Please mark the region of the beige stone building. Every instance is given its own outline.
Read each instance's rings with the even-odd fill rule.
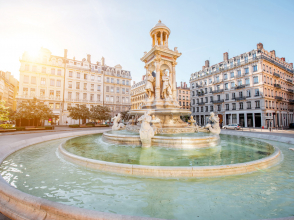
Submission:
[[[187,86],[186,82],[181,82],[181,84],[178,88],[177,86],[177,99],[181,108],[190,110],[190,88],[188,87]]]
[[[146,101],[147,95],[145,89],[146,83],[145,79],[145,75],[144,74],[142,81],[141,81],[137,83],[133,82],[133,84],[131,88],[131,108],[132,110],[141,109],[144,104],[145,104],[145,99]]]
[[[13,77],[10,72],[8,72],[0,71],[0,100],[4,100],[7,107],[9,107],[14,110],[16,109],[16,97],[18,90],[19,83],[18,80]]]
[[[106,65],[103,56],[100,62],[91,63],[91,55],[87,55],[87,59],[77,60],[74,58],[70,60],[67,56],[67,49],[64,50],[64,57],[52,55],[48,49],[42,48],[37,57],[31,57],[26,51],[21,58],[20,77],[20,83],[18,101],[20,102],[25,99],[29,99],[36,97],[42,100],[52,108],[53,113],[60,118],[53,122],[63,125],[67,122],[72,125],[79,122],[68,117],[69,113],[67,110],[69,106],[73,106],[85,104],[88,107],[96,105],[108,106],[111,110],[112,116],[122,111],[130,109],[130,99],[131,77],[130,71],[124,71],[120,65],[112,67]]]
[[[245,127],[273,127],[288,126],[293,120],[294,99],[293,96],[293,63],[287,63],[284,58],[277,57],[274,50],[269,52],[263,48],[263,44],[259,43],[255,49],[231,58],[230,59],[228,53],[224,53],[224,57],[223,61],[212,66],[209,65],[209,60],[205,61],[205,66],[199,71],[191,74],[190,82],[192,105],[192,113],[200,125],[204,125],[211,111],[219,114],[221,125],[230,124],[239,124]]]

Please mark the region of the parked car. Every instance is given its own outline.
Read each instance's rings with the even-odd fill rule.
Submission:
[[[294,123],[290,123],[289,126],[289,128],[294,128]]]
[[[226,125],[221,128],[226,129],[231,129],[238,130],[242,127],[240,125],[236,124],[228,124],[230,125]]]

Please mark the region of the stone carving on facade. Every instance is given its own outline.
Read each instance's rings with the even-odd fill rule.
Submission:
[[[147,79],[146,83],[145,90],[147,94],[149,99],[151,98],[154,93],[154,89],[153,85],[154,81],[155,80],[150,71],[148,71],[146,81]]]
[[[141,127],[139,133],[140,131],[140,138],[142,143],[142,147],[151,147],[151,140],[154,136],[154,131],[152,127],[150,125],[151,120],[150,111],[146,111],[144,115],[143,115],[137,120],[141,122]]]
[[[162,77],[162,83],[163,81],[162,88],[162,94],[161,92],[162,99],[166,99],[171,98],[172,94],[172,89],[170,81],[170,77],[168,75],[168,70],[166,70],[165,69],[164,74]]]
[[[212,113],[211,111],[210,116],[208,120],[208,123],[203,127],[201,128],[206,130],[211,133],[216,134],[220,134],[221,130],[219,124],[219,117],[214,115],[213,111]]]
[[[115,130],[120,130],[125,128],[125,125],[123,123],[119,123],[121,119],[121,116],[119,112],[118,115],[112,118],[113,122],[112,130],[114,131]]]

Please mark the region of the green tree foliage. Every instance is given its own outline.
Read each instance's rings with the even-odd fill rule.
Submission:
[[[120,113],[121,115],[121,119],[125,121],[129,119],[128,111],[124,111]]]
[[[68,108],[69,114],[70,112],[69,117],[70,117],[75,120],[79,120],[79,126],[80,124],[80,119],[87,119],[91,118],[91,114],[90,110],[85,106],[87,105],[78,105],[80,106],[70,107]]]
[[[49,119],[54,117],[52,110],[46,105],[42,102],[41,102],[36,98],[35,98],[31,100],[26,100],[21,102],[18,106],[16,112],[11,112],[11,118],[15,120],[16,119],[27,119],[32,120],[41,119],[36,123],[39,125],[41,124],[41,120],[48,120]],[[21,126],[21,125],[22,124],[18,125]]]
[[[0,101],[0,121],[4,121],[8,120],[9,113],[8,108],[9,107],[5,107],[5,103],[4,101]]]
[[[96,120],[100,120],[100,121],[104,120],[108,120],[111,116],[110,115],[110,109],[108,107],[104,106],[97,105],[99,106],[93,106],[91,109],[91,119]]]

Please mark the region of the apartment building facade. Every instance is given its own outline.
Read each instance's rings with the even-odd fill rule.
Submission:
[[[190,111],[190,88],[188,87],[186,82],[181,82],[181,85],[178,87],[176,87],[177,91],[177,99],[182,109],[189,109]]]
[[[131,110],[141,109],[141,107],[145,104],[145,100],[147,97],[147,95],[145,91],[146,80],[145,79],[145,75],[144,75],[141,81],[137,83],[133,82],[133,84],[131,88]]]
[[[18,90],[19,83],[17,79],[16,79],[12,76],[11,72],[5,71],[7,72],[1,71],[0,72],[0,100],[1,100],[5,101],[5,105],[13,110],[17,109],[16,108],[16,97]]]
[[[256,49],[239,55],[229,59],[228,53],[223,54],[223,61],[212,66],[209,65],[209,60],[205,61],[205,65],[202,70],[191,74],[190,82],[192,105],[192,113],[195,117],[197,122],[201,125],[205,124],[210,112],[215,112],[220,118],[221,125],[234,124],[239,124],[245,127],[275,127],[288,126],[293,120],[293,112],[294,106],[293,95],[293,63],[287,63],[284,58],[277,57],[274,50],[269,52],[264,49],[262,43],[258,43]]]
[[[87,59],[77,60],[74,58],[70,60],[67,56],[67,51],[65,48],[63,57],[53,55],[48,49],[42,48],[37,57],[32,57],[26,51],[21,58],[19,94],[17,98],[18,102],[27,99],[31,99],[35,97],[41,100],[51,108],[57,119],[52,119],[54,123],[62,125],[69,124],[75,124],[79,122],[69,117],[68,106],[86,105],[89,108],[96,105],[108,106],[111,110],[112,117],[119,112],[130,108],[130,88],[131,76],[130,71],[124,71],[120,65],[113,67],[105,65],[105,60],[102,56],[101,62],[91,63],[91,55],[87,55]]]

